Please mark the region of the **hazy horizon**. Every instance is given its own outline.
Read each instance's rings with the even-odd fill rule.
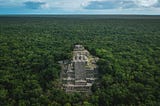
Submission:
[[[71,14],[75,15],[82,14],[99,15],[103,14],[107,15],[111,14],[112,15],[160,15],[160,0],[73,0],[53,0],[55,1],[49,0],[23,0],[19,1],[15,0],[0,0],[0,15],[11,14],[41,14],[60,15]]]

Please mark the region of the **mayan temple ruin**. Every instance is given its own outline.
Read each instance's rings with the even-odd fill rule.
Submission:
[[[62,68],[61,75],[62,88],[68,93],[73,92],[83,92],[90,93],[91,91],[91,87],[95,80],[96,80],[97,72],[98,74],[97,67],[96,63],[98,59],[98,58],[93,56],[81,45],[75,45],[73,52],[73,56],[72,60],[61,61],[60,63]]]

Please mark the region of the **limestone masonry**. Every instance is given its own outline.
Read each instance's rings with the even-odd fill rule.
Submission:
[[[98,58],[93,56],[81,45],[75,45],[73,52],[73,59],[70,61],[60,61],[61,67],[62,67],[61,76],[62,88],[67,92],[91,92],[91,87],[95,80],[98,72],[97,71],[97,67],[96,63],[98,59]]]

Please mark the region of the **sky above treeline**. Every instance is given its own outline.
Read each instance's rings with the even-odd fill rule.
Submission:
[[[160,0],[0,0],[0,14],[135,14],[156,15],[160,15]]]

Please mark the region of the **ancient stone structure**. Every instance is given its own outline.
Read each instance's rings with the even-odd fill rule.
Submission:
[[[73,51],[73,59],[71,61],[67,60],[68,61],[62,61],[60,62],[62,67],[61,76],[62,88],[67,92],[91,92],[91,87],[95,80],[97,75],[97,67],[96,63],[98,59],[98,58],[91,55],[90,54],[82,45],[75,45],[75,47]]]

